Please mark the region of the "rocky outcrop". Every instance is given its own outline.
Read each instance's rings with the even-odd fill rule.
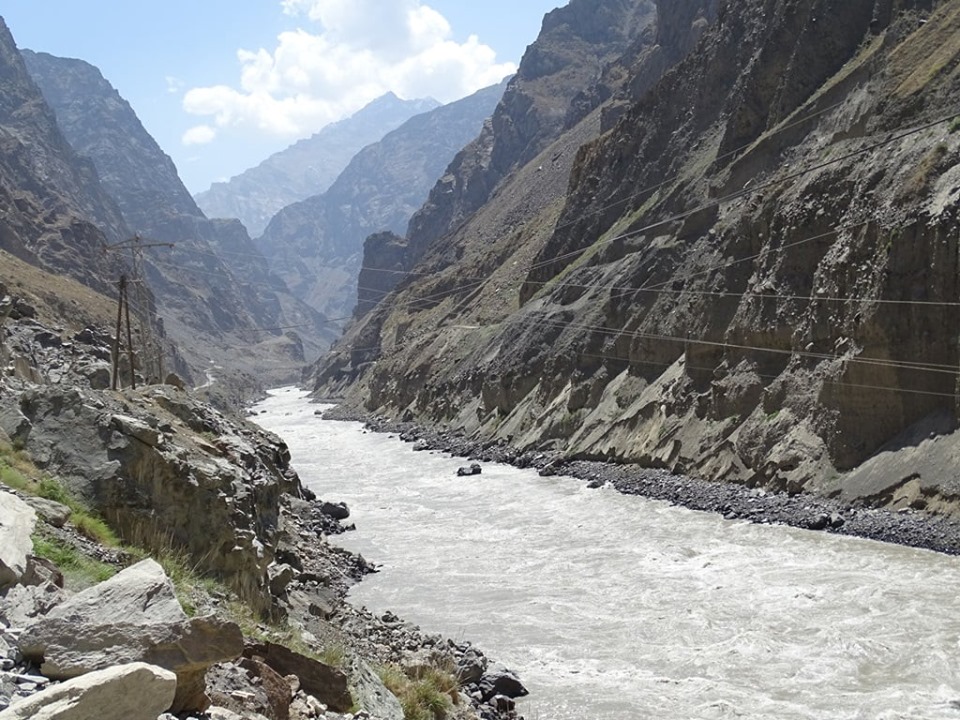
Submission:
[[[958,97],[953,76],[960,16],[953,3],[864,1],[838,5],[818,0],[721,4],[712,25],[710,3],[673,3],[661,13],[657,44],[693,51],[636,98],[648,80],[626,78],[621,91],[562,136],[570,138],[593,118],[609,131],[576,144],[562,206],[507,226],[508,209],[520,210],[512,178],[461,228],[429,243],[413,278],[400,288],[389,311],[377,309],[351,334],[317,374],[319,394],[341,394],[373,411],[411,416],[486,438],[508,439],[520,449],[555,448],[572,457],[611,460],[796,492],[844,493],[845,475],[882,449],[887,454],[955,426],[956,323],[948,309],[956,296],[957,161],[960,139],[951,123]],[[947,511],[958,506],[952,482],[930,477],[915,482],[901,463],[883,462],[850,477],[862,502],[910,502]],[[544,154],[515,173],[529,197],[552,157]],[[620,66],[632,72],[651,67],[634,49]],[[507,234],[513,248],[496,245]]]
[[[275,214],[289,205],[326,192],[357,153],[366,146],[378,141],[412,117],[438,107],[439,103],[431,99],[402,100],[392,93],[387,93],[348,118],[329,125],[313,135],[268,158],[259,165],[225,182],[214,183],[209,190],[196,194],[196,202],[210,218],[239,218],[252,237],[259,237]]]
[[[144,560],[110,579],[76,595],[56,607],[24,630],[20,638],[20,649],[26,659],[40,664],[42,675],[55,680],[63,680],[119,665],[142,662],[164,668],[176,674],[176,695],[168,706],[174,712],[205,710],[209,703],[205,696],[204,678],[207,668],[215,663],[236,658],[243,651],[243,638],[238,626],[212,618],[188,618],[177,601],[172,583],[158,564],[152,560]]]
[[[254,427],[234,421],[188,397],[184,392],[169,386],[153,386],[113,400],[84,390],[53,387],[28,389],[15,398],[5,397],[0,424],[11,437],[24,445],[38,465],[56,471],[67,487],[106,517],[124,538],[147,547],[178,547],[199,559],[199,566],[225,579],[248,597],[267,596],[267,570],[278,540],[277,531],[280,497],[285,492],[298,492],[299,481],[288,465],[289,455],[281,441]]]
[[[32,508],[14,495],[0,491],[0,591],[20,582],[27,569],[28,557],[32,549],[32,533],[36,524],[36,513]]]
[[[153,720],[170,708],[178,681],[174,673],[146,663],[137,662],[112,667],[90,673],[50,688],[14,705],[0,714],[1,720],[86,720],[95,717],[101,720]]]
[[[286,207],[271,220],[257,244],[264,254],[271,259],[271,268],[285,280],[297,297],[332,317],[349,317],[354,309],[357,290],[355,279],[360,270],[364,238],[377,231],[403,232],[411,216],[422,203],[452,157],[476,135],[497,104],[503,92],[504,83],[480,91],[468,97],[411,118],[376,142],[359,151],[327,191]]]

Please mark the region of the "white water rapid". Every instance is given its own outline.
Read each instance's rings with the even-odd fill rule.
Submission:
[[[960,720],[960,559],[907,548],[777,526],[761,526],[682,509],[609,490],[590,490],[580,481],[485,463],[481,477],[455,477],[464,459],[412,451],[410,444],[362,430],[361,425],[320,420],[300,390],[282,389],[258,406],[256,421],[288,442],[300,477],[323,499],[347,501],[358,530],[335,540],[383,568],[351,591],[352,601],[379,612],[389,609],[429,631],[472,641],[489,656],[517,671],[532,695],[520,705],[527,720],[604,720],[745,718],[771,720]]]

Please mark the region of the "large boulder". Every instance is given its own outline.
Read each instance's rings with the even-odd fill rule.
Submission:
[[[176,674],[162,668],[143,663],[132,663],[112,667],[85,675],[50,687],[17,703],[0,713],[0,720],[133,720],[154,720],[172,705],[177,687]]]
[[[31,536],[36,525],[36,512],[16,496],[7,492],[0,492],[0,590],[10,587],[18,583],[27,569],[28,557],[33,548]]]
[[[302,689],[322,702],[335,712],[348,712],[354,704],[354,700],[350,693],[346,674],[339,669],[293,651],[281,645],[267,642],[260,644],[250,644],[244,650],[244,657],[255,658],[264,663],[282,676],[296,675],[299,679]]]
[[[112,578],[74,596],[25,629],[20,640],[22,653],[28,660],[41,663],[41,672],[51,679],[67,679],[118,664],[141,661],[172,670],[177,676],[177,693],[173,705],[174,712],[202,710],[207,707],[204,679],[206,669],[215,663],[239,657],[243,649],[242,633],[237,625],[214,618],[188,618],[177,601],[172,584],[158,563],[148,559],[128,568]]]

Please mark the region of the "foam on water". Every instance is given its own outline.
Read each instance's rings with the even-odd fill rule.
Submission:
[[[412,451],[411,445],[363,430],[359,424],[321,421],[300,390],[282,389],[258,406],[257,422],[285,438],[302,479],[324,499],[347,501],[358,530],[335,540],[383,567],[351,591],[352,601],[378,611],[391,610],[433,632],[471,640],[490,655],[519,672],[533,696],[521,706],[528,720],[657,718],[900,719],[960,720],[960,601],[960,560],[929,552],[783,527],[735,522],[605,490],[588,490],[580,481],[487,463],[480,477],[456,478],[463,459]]]

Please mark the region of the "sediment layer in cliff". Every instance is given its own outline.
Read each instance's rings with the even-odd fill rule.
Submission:
[[[645,67],[636,47],[620,65],[627,79],[589,114],[559,139],[576,158],[561,168],[563,153],[545,153],[514,171],[456,231],[430,240],[413,275],[366,323],[360,323],[315,375],[320,394],[341,394],[372,411],[410,415],[484,437],[508,439],[521,448],[559,448],[570,456],[630,462],[766,487],[834,493],[882,504],[906,498],[917,507],[954,509],[957,488],[936,469],[952,451],[956,412],[956,282],[960,136],[957,132],[960,7],[956,2],[850,2],[757,0],[745,3],[676,3],[659,14],[657,41],[686,43],[688,54],[645,91],[630,95]],[[556,194],[538,194],[549,172],[560,171]],[[936,459],[919,467],[923,443],[936,443]]]

